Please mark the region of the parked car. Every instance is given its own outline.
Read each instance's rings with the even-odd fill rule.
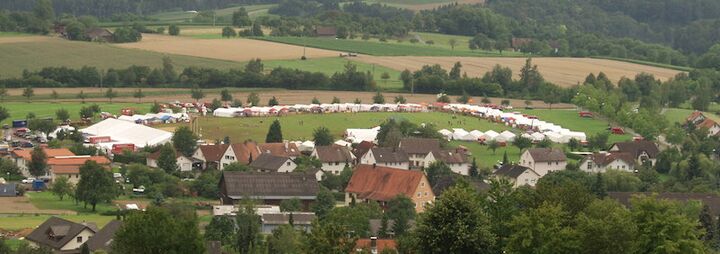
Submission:
[[[22,183],[25,184],[31,184],[37,179],[33,178],[29,178],[21,180]]]
[[[145,187],[144,186],[140,186],[136,188],[134,188],[132,189],[134,193],[136,193],[140,194],[144,193],[145,189]]]

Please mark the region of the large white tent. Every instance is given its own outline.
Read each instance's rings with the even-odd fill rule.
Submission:
[[[454,128],[453,131],[452,139],[455,140],[463,140],[464,137],[470,133],[461,128]]]
[[[446,129],[442,129],[438,131],[444,138],[445,136],[445,139],[450,140],[452,139],[453,133],[453,132]]]
[[[500,134],[492,130],[488,130],[490,131],[485,132],[481,138],[482,139],[486,141],[488,141],[495,140],[499,135]]]
[[[173,135],[173,133],[139,124],[112,118],[108,118],[91,126],[80,130],[84,136],[108,136],[113,142],[120,143],[133,144],[139,148],[147,146],[156,146],[170,141]]]

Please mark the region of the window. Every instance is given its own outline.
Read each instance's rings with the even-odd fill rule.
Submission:
[[[428,193],[426,192],[424,192],[424,196],[428,196]]]
[[[289,161],[285,163],[287,164],[285,165],[290,166],[291,164],[291,162]]]
[[[424,187],[425,185],[425,183],[423,182],[421,182],[421,187]]]
[[[77,243],[82,243],[83,239],[83,237],[82,236],[78,236],[76,239]]]
[[[418,192],[417,195],[417,197],[421,197],[421,192]]]
[[[592,162],[589,162],[588,160],[587,167],[588,170],[592,169]]]
[[[552,162],[548,162],[548,165],[552,165]]]
[[[338,164],[339,166],[339,162],[335,162],[336,167]]]

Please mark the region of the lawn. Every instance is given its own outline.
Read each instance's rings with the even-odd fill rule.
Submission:
[[[115,205],[107,203],[101,203],[97,204],[95,213],[92,212],[92,208],[89,204],[86,209],[82,203],[76,204],[71,198],[67,197],[61,201],[59,198],[48,191],[42,192],[30,192],[26,193],[33,205],[39,209],[46,210],[64,210],[77,211],[80,215],[84,214],[88,214],[92,215],[104,212],[113,211],[118,210]]]
[[[11,231],[37,227],[50,217],[50,215],[24,215],[20,216],[16,216],[0,217],[0,227],[4,230],[11,230]],[[98,227],[102,227],[110,221],[117,218],[114,216],[106,216],[95,214],[84,214],[80,215],[66,215],[56,216],[66,219],[77,222],[92,222],[97,223]]]
[[[388,42],[353,40],[334,39],[310,37],[279,37],[268,36],[264,37],[255,37],[255,39],[265,40],[296,45],[306,45],[310,47],[348,52],[354,52],[364,54],[380,56],[479,56],[517,56],[517,54],[506,52],[501,55],[497,52],[478,51],[472,51],[467,49],[467,45],[458,44],[455,50],[440,46],[413,44],[406,42],[399,43],[395,40],[388,40]]]
[[[269,60],[263,62],[266,69],[271,69],[277,67],[282,67],[295,69],[299,69],[304,71],[321,72],[331,76],[335,73],[344,71],[345,67],[345,64],[349,62],[347,59],[334,57],[330,58],[323,58],[304,60]],[[350,61],[356,65],[359,71],[365,72],[369,71],[374,74],[374,79],[377,83],[377,86],[385,90],[393,90],[398,91],[402,89],[402,82],[399,80],[400,72],[380,65],[374,65],[356,61]],[[391,75],[388,80],[382,80],[381,75],[386,72]]]
[[[70,113],[71,119],[75,120],[79,119],[79,112],[81,107],[89,106],[93,103],[82,104],[78,102],[57,103],[43,102],[34,102],[30,103],[22,102],[5,102],[1,104],[10,112],[11,117],[0,123],[8,123],[15,119],[25,119],[26,115],[31,112],[35,114],[37,118],[43,118],[50,117],[55,118],[55,112],[59,109],[64,108]],[[95,103],[99,105],[102,111],[114,114],[119,115],[122,108],[132,107],[142,112],[147,113],[152,105],[148,103],[139,104],[137,103]]]
[[[126,68],[132,65],[141,65],[155,68],[162,66],[162,58],[166,56],[170,57],[175,65],[175,69],[179,72],[186,67],[197,66],[222,69],[237,68],[243,68],[244,64],[236,62],[188,56],[172,55],[133,49],[126,49],[104,44],[85,42],[70,41],[59,39],[51,39],[46,41],[38,42],[6,43],[0,44],[0,55],[2,59],[0,63],[0,76],[5,78],[22,76],[23,70],[35,71],[45,67],[63,67],[78,68],[85,66],[92,66],[102,70],[110,68]]]
[[[336,138],[341,138],[345,130],[349,128],[371,128],[377,126],[389,118],[406,119],[414,123],[434,123],[438,129],[447,128],[464,128],[470,130],[476,129],[481,131],[494,130],[499,132],[509,128],[503,125],[492,123],[488,121],[470,117],[437,112],[419,113],[375,112],[377,113],[343,113],[321,114],[300,114],[277,117],[228,118],[210,117],[200,118],[199,122],[204,139],[214,140],[218,139],[222,140],[225,136],[229,136],[232,141],[237,142],[250,139],[260,142],[264,142],[269,126],[275,119],[280,120],[284,139],[293,140],[311,140],[313,130],[321,126],[327,127]]]
[[[670,123],[678,123],[682,124],[685,123],[687,118],[694,110],[690,109],[668,108],[663,114]],[[704,115],[713,120],[720,123],[720,116],[710,112],[703,112]]]

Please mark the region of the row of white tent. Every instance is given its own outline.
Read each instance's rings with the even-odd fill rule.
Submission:
[[[187,120],[190,117],[185,113],[159,113],[155,114],[151,113],[143,115],[137,114],[130,116],[126,115],[122,115],[117,118],[119,120],[136,123],[150,123],[154,122],[163,123],[170,123]]]
[[[438,131],[441,134],[448,140],[469,141],[487,141],[494,140],[500,142],[512,142],[517,135],[507,130],[500,133],[495,131],[491,130],[484,132],[477,130],[467,131],[461,128],[453,128],[452,131],[445,129]]]
[[[306,104],[284,105],[280,105],[264,107],[258,106],[249,107],[227,108],[218,108],[212,114],[217,117],[230,117],[253,116],[265,116],[277,114],[284,112],[364,112],[385,111],[422,112],[428,110],[425,106],[418,104],[363,104],[340,103],[336,104]]]

